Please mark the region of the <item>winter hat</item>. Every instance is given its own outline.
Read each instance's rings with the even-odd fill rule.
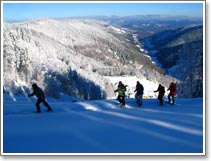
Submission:
[[[37,87],[37,84],[34,83],[32,86],[33,88]]]

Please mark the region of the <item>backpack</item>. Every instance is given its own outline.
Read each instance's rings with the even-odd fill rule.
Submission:
[[[124,85],[120,86],[118,86],[118,95],[121,96],[125,96],[125,93],[126,89]]]
[[[176,84],[173,84],[172,89],[172,91],[176,92],[177,90]]]
[[[144,88],[142,84],[138,84],[136,90],[137,88],[137,93],[143,94]]]
[[[170,94],[175,95],[176,95],[177,89],[177,88],[176,84],[173,84],[171,85]]]

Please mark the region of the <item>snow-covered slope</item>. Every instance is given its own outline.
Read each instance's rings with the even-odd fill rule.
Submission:
[[[35,82],[44,89],[47,95],[57,98],[61,92],[85,99],[99,99],[113,96],[114,87],[105,76],[121,76],[123,75],[136,76],[140,79],[145,79],[153,82],[157,84],[161,83],[167,86],[174,78],[163,75],[163,71],[152,63],[150,59],[146,57],[140,52],[136,46],[132,44],[126,39],[128,33],[116,31],[113,27],[102,22],[91,20],[61,20],[43,19],[19,23],[5,23],[3,26],[3,62],[4,92],[9,92],[13,94],[22,93],[28,93],[31,83]],[[137,83],[135,79],[134,84]]]
[[[34,113],[35,107],[31,101],[26,98],[20,97],[14,103],[8,95],[4,95],[3,122],[3,146],[2,150],[4,155],[18,155],[23,154],[27,155],[36,154],[47,155],[62,154],[101,154],[129,154],[150,155],[151,153],[164,154],[189,154],[193,155],[198,154],[202,154],[205,152],[203,139],[205,137],[203,132],[204,128],[203,123],[203,99],[176,99],[176,105],[173,106],[166,103],[162,106],[160,106],[157,99],[144,99],[142,108],[135,105],[135,99],[126,99],[126,108],[120,108],[116,100],[112,99],[108,100],[86,101],[82,101],[72,102],[72,98],[68,98],[60,100],[56,100],[48,99],[49,104],[53,107],[54,112],[46,112],[46,108],[41,105],[42,113]]]

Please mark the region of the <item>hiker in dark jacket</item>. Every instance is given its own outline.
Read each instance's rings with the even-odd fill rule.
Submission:
[[[142,84],[138,81],[137,80],[136,89],[133,91],[137,93],[135,94],[136,102],[140,107],[142,104],[142,98],[144,90],[144,88]]]
[[[163,105],[163,97],[165,93],[165,87],[160,84],[159,83],[158,89],[155,91],[153,92],[159,92],[158,95],[158,100],[160,101],[160,105]]]
[[[33,91],[34,92],[28,95],[30,97],[35,95],[37,98],[36,106],[37,110],[37,113],[40,113],[41,111],[40,107],[40,103],[43,102],[44,106],[46,106],[48,110],[48,111],[52,111],[52,109],[47,102],[46,102],[44,93],[41,88],[38,87],[37,84],[34,84],[32,85]]]

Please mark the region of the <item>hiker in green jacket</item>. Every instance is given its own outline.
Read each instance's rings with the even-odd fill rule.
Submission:
[[[121,106],[125,106],[125,93],[127,85],[125,86],[120,80],[118,86],[118,88],[113,92],[118,92],[118,96],[117,99],[119,101],[120,105]]]

